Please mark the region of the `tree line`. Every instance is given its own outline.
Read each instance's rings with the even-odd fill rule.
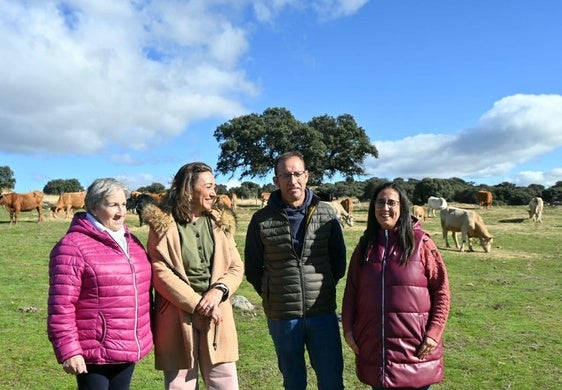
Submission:
[[[287,151],[300,151],[303,155],[310,174],[309,185],[324,198],[354,197],[366,202],[370,199],[376,186],[382,182],[391,181],[401,185],[406,191],[414,204],[425,204],[429,196],[444,197],[448,202],[475,203],[477,190],[487,190],[493,193],[495,205],[526,205],[532,197],[539,196],[547,203],[562,204],[562,180],[548,189],[536,183],[523,188],[507,182],[491,186],[467,182],[459,178],[439,179],[435,178],[411,179],[396,178],[392,180],[374,177],[364,181],[355,181],[356,177],[364,176],[363,162],[368,155],[378,159],[378,150],[370,141],[365,130],[357,124],[352,115],[344,114],[334,117],[327,115],[317,116],[305,122],[298,121],[286,107],[267,108],[262,114],[249,114],[234,118],[218,126],[213,134],[221,148],[215,172],[232,177],[238,171],[240,180],[246,177],[263,178],[270,174],[277,157]],[[263,192],[272,192],[275,188],[273,184],[260,185],[250,181],[244,181],[239,187],[228,189],[223,185],[217,185],[218,194],[236,193],[239,198],[247,199],[258,196]],[[75,179],[56,179],[48,182],[42,191],[47,194],[83,191],[82,185]],[[12,169],[0,166],[0,188],[4,191],[16,187]],[[165,191],[165,185],[153,182],[150,186],[142,187],[136,191],[159,193]],[[337,173],[346,180],[333,183],[325,182],[325,178],[332,179]]]
[[[440,178],[408,179],[399,178],[391,179],[374,177],[364,181],[358,181],[350,179],[333,183],[323,183],[313,186],[314,191],[324,199],[335,199],[347,197],[353,197],[365,202],[370,200],[376,187],[383,182],[392,181],[404,188],[413,204],[425,205],[429,196],[443,197],[449,202],[476,204],[476,191],[485,190],[492,192],[494,205],[527,205],[532,197],[539,196],[548,204],[557,205],[562,204],[562,181],[558,181],[552,186],[547,188],[543,185],[533,184],[525,187],[506,182],[495,185],[477,185],[459,178],[439,179]],[[277,188],[272,183],[263,185],[250,181],[243,181],[240,186],[228,188],[225,184],[217,184],[217,194],[226,194],[235,193],[241,199],[257,199],[262,192],[271,192]],[[74,192],[85,191],[78,179],[55,179],[48,182],[43,188],[44,193],[50,195],[58,195],[64,192]],[[160,193],[167,191],[165,185],[155,182],[147,186],[140,187],[134,190],[141,192]],[[7,182],[1,172],[8,172],[10,167],[0,167],[0,187],[8,190],[14,186],[15,181],[12,176]]]

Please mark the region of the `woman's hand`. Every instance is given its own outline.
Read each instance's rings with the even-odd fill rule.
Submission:
[[[422,343],[418,348],[415,354],[415,356],[422,360],[423,360],[435,349],[437,345],[436,341],[429,337],[425,337]]]
[[[344,335],[345,340],[348,345],[353,351],[356,355],[358,355],[360,350],[359,349],[359,348],[355,341],[352,330],[348,332],[347,331]]]
[[[69,374],[76,375],[83,374],[88,372],[86,366],[84,359],[82,355],[76,355],[64,361],[62,365],[65,372]]]
[[[195,308],[195,310],[199,315],[208,317],[212,317],[216,324],[217,323],[219,316],[222,321],[222,315],[219,306],[222,300],[223,295],[222,291],[215,288],[211,288],[203,294],[201,299]],[[217,311],[215,315],[212,314]]]

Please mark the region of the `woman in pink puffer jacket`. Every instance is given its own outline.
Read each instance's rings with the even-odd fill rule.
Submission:
[[[65,372],[76,375],[79,388],[114,389],[128,389],[136,362],[148,354],[153,347],[150,320],[150,307],[151,267],[144,248],[138,239],[130,233],[124,224],[126,213],[126,186],[111,178],[95,180],[88,189],[85,200],[87,212],[76,213],[67,233],[54,247],[50,256],[50,285],[48,303],[48,334],[58,362],[63,364]]]

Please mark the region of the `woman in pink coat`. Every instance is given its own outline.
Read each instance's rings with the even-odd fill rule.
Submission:
[[[130,233],[124,224],[126,213],[126,187],[114,178],[96,179],[88,188],[85,199],[86,212],[76,213],[66,234],[51,251],[49,268],[50,280],[48,303],[48,334],[58,362],[62,363],[64,371],[77,376],[78,389],[129,389],[131,379],[136,363],[150,352],[153,346],[150,319],[150,307],[151,267],[144,248],[138,239]]]

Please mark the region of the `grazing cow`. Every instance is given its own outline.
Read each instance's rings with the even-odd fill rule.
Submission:
[[[230,198],[232,206],[232,209],[236,214],[237,210],[238,198],[236,193],[232,192]]]
[[[325,202],[333,208],[339,220],[343,227],[344,223],[344,221],[347,225],[352,226],[354,225],[354,220],[353,216],[349,215],[340,202],[336,200],[337,201]]]
[[[529,205],[529,218],[532,218],[535,223],[539,223],[542,222],[542,214],[544,205],[541,197],[535,197],[530,200]]]
[[[437,197],[431,196],[428,198],[427,209],[427,217],[431,216],[435,218],[435,210],[442,210],[447,209],[448,205],[445,199],[441,197]]]
[[[427,218],[425,210],[423,206],[415,205],[414,205],[412,209],[412,215],[416,217],[421,220],[426,221],[426,217]]]
[[[84,190],[80,192],[69,192],[61,194],[54,209],[53,216],[57,219],[58,214],[61,210],[65,210],[65,218],[70,218],[72,211],[86,207],[84,201],[86,193]]]
[[[3,205],[10,214],[10,223],[17,223],[20,211],[28,211],[37,210],[39,215],[37,223],[43,220],[43,199],[44,195],[43,192],[38,191],[34,191],[29,193],[6,193],[0,195],[0,205]]]
[[[261,204],[262,209],[264,206],[265,208],[265,206],[269,200],[271,193],[269,192],[262,192],[260,196]]]
[[[487,209],[492,206],[493,195],[490,191],[480,190],[477,193],[477,203],[481,209],[483,207]]]
[[[441,211],[441,224],[443,237],[447,248],[450,248],[447,236],[448,231],[451,231],[456,248],[463,252],[464,250],[464,245],[468,240],[469,251],[474,251],[471,242],[471,238],[478,238],[482,247],[485,252],[490,252],[493,240],[493,236],[489,232],[482,219],[477,213],[472,210],[468,210],[453,208],[448,208]],[[462,232],[462,244],[459,246],[456,234],[458,232]]]
[[[350,215],[352,215],[354,208],[354,204],[352,199],[350,198],[344,198],[340,202],[346,212]]]

